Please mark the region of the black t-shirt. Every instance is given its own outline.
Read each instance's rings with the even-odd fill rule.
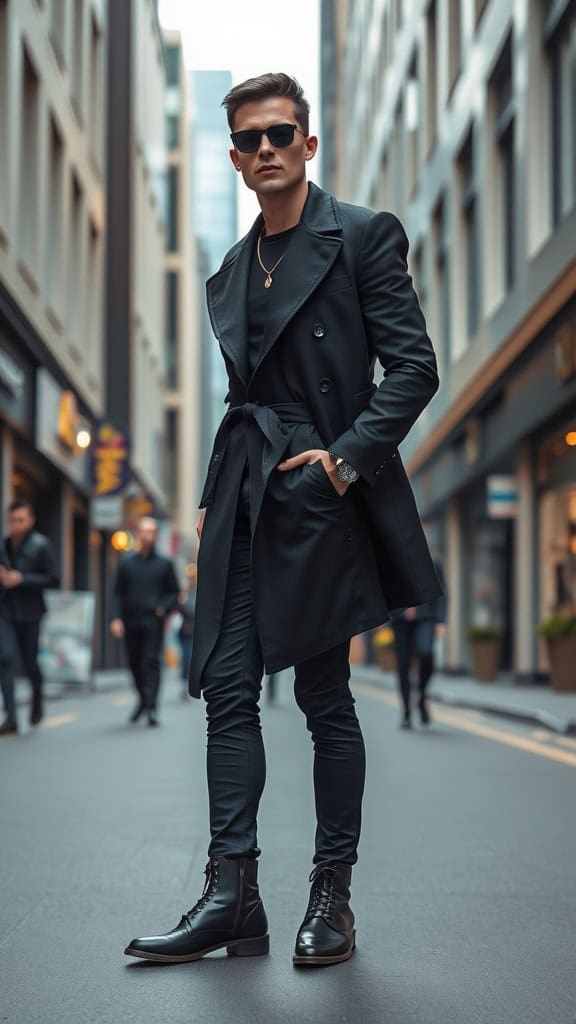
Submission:
[[[248,360],[250,375],[255,368],[260,352],[262,340],[268,317],[270,303],[274,301],[274,289],[278,276],[285,271],[288,255],[284,258],[272,275],[272,285],[267,290],[265,286],[266,275],[259,263],[255,245],[248,283]],[[262,237],[260,244],[261,259],[265,267],[271,269],[287,250],[292,235],[296,229],[294,227],[278,234]]]

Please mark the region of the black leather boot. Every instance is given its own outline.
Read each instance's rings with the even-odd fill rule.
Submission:
[[[34,691],[30,708],[29,719],[30,726],[34,727],[40,724],[44,716],[43,707],[43,700],[41,692]]]
[[[259,893],[257,879],[257,861],[246,858],[233,859],[217,858],[209,861],[205,869],[206,879],[203,895],[189,912],[183,916],[177,927],[167,934],[134,939],[124,951],[127,955],[165,963],[194,961],[215,950],[226,948],[228,955],[247,956],[263,955],[269,953],[268,921]]]
[[[319,865],[315,868],[310,877],[312,885],[308,907],[297,937],[293,963],[297,966],[319,966],[339,963],[350,958],[355,948],[354,916],[349,905],[350,893],[351,865],[342,863],[333,862]]]

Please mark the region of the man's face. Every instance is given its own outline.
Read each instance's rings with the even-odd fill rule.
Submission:
[[[314,136],[305,137],[301,132],[296,131],[292,142],[288,147],[274,148],[269,141],[267,136],[263,133],[258,149],[253,153],[242,153],[234,148],[230,150],[230,156],[234,165],[241,173],[248,188],[263,196],[272,195],[294,187],[305,178],[305,163],[315,155],[318,143]],[[233,130],[264,129],[273,125],[294,124],[301,128],[295,115],[294,104],[291,99],[284,97],[271,97],[267,99],[243,104],[235,114]]]
[[[143,520],[139,523],[138,530],[138,539],[141,549],[148,552],[155,544],[157,536],[157,524],[152,520]]]
[[[9,532],[11,539],[17,542],[21,539],[33,528],[35,521],[34,517],[28,508],[21,508],[9,512],[8,520]]]

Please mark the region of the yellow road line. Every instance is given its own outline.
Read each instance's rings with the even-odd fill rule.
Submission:
[[[549,745],[545,746],[527,738],[482,724],[469,718],[457,711],[448,711],[435,704],[434,713],[434,720],[440,723],[448,725],[460,730],[539,756],[571,766],[576,768],[576,754],[554,748]],[[387,704],[398,704],[397,699],[388,694],[383,693],[375,687],[364,683],[353,686],[355,690],[372,699],[378,700]]]
[[[64,714],[50,716],[43,721],[43,728],[55,728],[63,725],[70,724],[78,719],[80,715],[73,713],[62,713]]]
[[[117,707],[121,707],[126,706],[131,703],[132,697],[125,695],[127,696],[119,696],[112,699],[112,704]]]

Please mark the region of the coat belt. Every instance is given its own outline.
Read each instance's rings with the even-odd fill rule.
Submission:
[[[217,432],[205,486],[199,506],[204,508],[213,502],[215,487],[228,444],[231,430],[244,420],[246,424],[247,451],[251,472],[259,469],[265,479],[280,460],[289,442],[292,432],[289,427],[301,424],[313,424],[314,421],[310,410],[306,403],[283,403],[263,406],[258,403],[247,402],[241,405],[232,406],[225,415]]]

